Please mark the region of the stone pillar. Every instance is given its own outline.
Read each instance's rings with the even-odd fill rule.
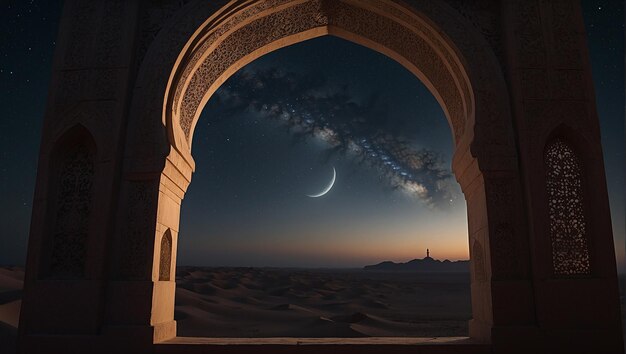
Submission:
[[[490,343],[506,340],[514,347],[525,339],[519,335],[521,329],[534,325],[534,297],[530,275],[529,252],[525,222],[524,202],[517,167],[517,158],[514,153],[510,154],[514,149],[504,147],[512,142],[505,137],[495,137],[503,142],[503,148],[499,151],[481,149],[480,139],[473,149],[463,149],[462,145],[458,146],[454,162],[454,170],[467,201],[471,280],[472,316],[469,326],[470,337],[475,340]]]
[[[133,338],[133,341],[149,346],[153,343],[176,337],[176,326],[174,318],[175,272],[180,210],[180,205],[190,179],[192,170],[187,163],[173,151],[166,160],[163,172],[158,174],[130,174],[124,184],[117,223],[118,227],[113,254],[113,263],[112,272],[117,275],[109,283],[106,307],[105,333],[117,338]]]
[[[131,78],[135,69],[133,63],[138,1],[73,1],[65,1],[55,54],[47,106],[44,120],[27,258],[23,301],[20,322],[20,352],[49,352],[71,350],[71,345],[62,342],[69,336],[76,339],[75,344],[99,334],[103,323],[108,273],[108,254],[113,230],[111,221],[116,209],[127,106]]]
[[[152,278],[154,283],[154,294],[152,300],[152,306],[150,324],[155,328],[153,341],[157,342],[176,337],[176,325],[174,319],[174,308],[176,261],[181,203],[191,179],[193,169],[185,159],[183,159],[173,147],[167,159],[165,168],[161,176],[159,187],[159,198],[157,216],[155,247],[153,254]]]
[[[503,1],[506,65],[512,96],[523,183],[527,205],[536,322],[534,334],[526,337],[526,347],[535,351],[538,347],[545,352],[592,353],[622,353],[623,349],[615,260],[598,120],[582,15],[579,2],[568,0],[547,1],[531,0]],[[558,223],[570,216],[552,215],[549,206],[551,195],[546,181],[549,170],[546,160],[546,146],[554,139],[562,139],[570,145],[580,163],[582,208],[578,212],[583,216],[569,222],[583,222],[586,247],[575,249],[555,239],[559,234]],[[589,266],[563,273],[559,262],[565,262],[560,254],[589,259]],[[494,341],[495,350],[505,344]]]

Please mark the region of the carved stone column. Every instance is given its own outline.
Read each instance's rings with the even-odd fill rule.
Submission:
[[[619,353],[623,351],[615,260],[598,120],[581,8],[579,2],[562,0],[554,1],[503,1],[506,43],[507,73],[511,87],[520,157],[521,176],[528,210],[533,284],[536,306],[536,334],[528,337],[527,348],[542,348],[546,352],[570,352]],[[549,146],[555,141],[563,141],[566,147],[561,153],[571,154],[575,164],[554,166],[564,159],[549,159]],[[556,167],[558,179],[560,171],[567,171],[570,181],[562,180],[547,182]],[[574,268],[575,259],[588,259]],[[572,179],[580,187],[566,186]],[[565,200],[575,193],[570,202]],[[586,244],[576,247],[577,242]]]
[[[25,284],[20,323],[20,350],[26,352],[71,350],[72,343],[68,344],[65,338],[92,338],[100,333],[103,321],[107,289],[109,254],[113,231],[112,221],[118,197],[126,114],[129,97],[129,84],[133,75],[133,58],[138,3],[134,1],[65,1],[53,65],[53,71],[44,121],[26,268]]]

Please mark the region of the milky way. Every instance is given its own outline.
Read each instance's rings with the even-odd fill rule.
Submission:
[[[233,115],[245,111],[253,112],[265,118],[279,121],[289,129],[296,140],[311,138],[321,139],[328,144],[327,159],[334,154],[347,154],[354,157],[358,162],[374,167],[389,186],[418,198],[431,207],[440,208],[448,206],[453,198],[452,175],[437,152],[423,148],[416,148],[410,140],[387,126],[387,106],[375,95],[360,101],[348,88],[328,84],[323,77],[298,74],[275,69],[248,69],[239,70],[217,93],[216,107],[210,108],[217,114]]]

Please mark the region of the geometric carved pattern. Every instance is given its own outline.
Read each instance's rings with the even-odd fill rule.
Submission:
[[[156,212],[156,197],[158,193],[158,181],[148,180],[144,181],[129,181],[129,188],[128,209],[126,217],[126,225],[122,241],[122,247],[121,276],[124,279],[145,279],[150,276],[147,268],[148,260],[148,251],[149,239],[154,237]]]
[[[503,223],[495,228],[495,231],[490,242],[490,249],[493,255],[493,271],[500,277],[511,278],[518,274],[519,268],[519,260],[516,240],[513,234],[512,227],[507,223]]]
[[[478,1],[456,0],[447,0],[446,2],[452,7],[461,15],[467,19],[483,36],[487,41],[500,61],[501,65],[504,63],[504,57],[501,33],[501,5],[499,0],[484,0]]]
[[[171,260],[172,246],[172,239],[170,230],[167,230],[163,236],[161,242],[160,254],[159,271],[159,281],[169,281],[170,279]]]
[[[92,191],[94,176],[94,162],[93,155],[87,145],[80,143],[61,153],[66,156],[61,157],[57,189],[56,213],[50,269],[50,275],[54,277],[82,277],[84,272],[92,197]]]
[[[586,232],[586,225],[583,202],[581,167],[581,162],[571,147],[562,140],[556,139],[546,146],[544,159],[547,171],[546,180],[550,226],[550,235],[552,248],[553,273],[558,276],[585,275],[590,273],[590,263]]]
[[[319,5],[314,2],[307,3],[294,6],[289,10],[272,13],[258,19],[243,27],[236,30],[228,36],[210,52],[209,56],[193,75],[183,98],[183,104],[186,108],[182,110],[180,125],[189,141],[194,117],[209,87],[237,61],[256,50],[279,39],[327,24],[327,20],[322,16],[315,16],[319,11]]]
[[[465,116],[471,110],[469,88],[462,74],[462,70],[453,56],[453,51],[446,46],[439,34],[409,12],[388,1],[373,0],[366,2],[351,2],[319,0],[311,0],[302,2],[290,0],[273,0],[256,3],[218,23],[201,41],[193,46],[188,61],[184,63],[179,77],[174,84],[172,110],[166,113],[173,114],[187,140],[191,141],[191,132],[207,95],[221,77],[227,73],[240,60],[263,47],[292,36],[301,35],[307,31],[331,26],[340,29],[354,38],[361,38],[397,53],[404,60],[420,70],[430,82],[430,86],[445,103],[444,108],[452,124],[453,132],[457,142],[463,134],[465,126]],[[279,7],[279,12],[270,10]]]

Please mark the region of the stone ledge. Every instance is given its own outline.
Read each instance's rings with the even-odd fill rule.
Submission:
[[[262,352],[281,353],[380,353],[388,354],[395,353],[467,353],[486,354],[492,352],[491,345],[479,343],[467,337],[428,337],[424,338],[398,337],[335,338],[213,338],[191,337],[179,337],[159,343],[155,345],[155,353],[258,353]]]

